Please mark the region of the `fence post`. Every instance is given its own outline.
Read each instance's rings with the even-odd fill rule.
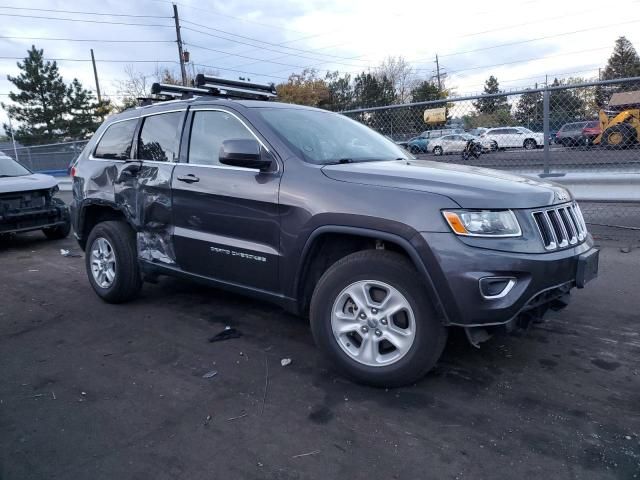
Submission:
[[[544,151],[544,174],[548,174],[550,170],[550,128],[549,124],[550,116],[550,110],[549,99],[550,93],[546,84],[543,93],[543,129]]]

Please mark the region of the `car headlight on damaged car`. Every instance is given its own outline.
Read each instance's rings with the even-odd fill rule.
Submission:
[[[447,222],[456,235],[483,237],[516,237],[521,235],[521,230],[515,214],[510,210],[445,210],[443,214]]]

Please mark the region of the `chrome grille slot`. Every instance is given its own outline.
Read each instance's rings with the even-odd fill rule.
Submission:
[[[576,204],[571,204],[537,211],[533,212],[532,215],[541,237],[543,243],[546,250],[553,250],[577,244],[585,239],[587,234],[586,227],[580,211]]]

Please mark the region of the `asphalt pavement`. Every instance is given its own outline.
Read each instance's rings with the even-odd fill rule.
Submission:
[[[338,375],[315,350],[306,319],[296,318],[271,305],[174,279],[161,278],[158,284],[146,284],[139,299],[124,305],[106,305],[93,293],[86,278],[84,259],[73,238],[49,242],[38,231],[0,242],[0,479],[275,479],[516,479],[640,479],[640,295],[640,249],[623,254],[618,243],[602,241],[601,276],[575,295],[570,306],[519,336],[495,337],[478,349],[471,347],[459,332],[453,332],[438,367],[414,386],[388,390],[357,386]],[[238,328],[243,337],[213,344],[207,340],[227,326]],[[59,249],[68,249],[80,257],[62,257]]]

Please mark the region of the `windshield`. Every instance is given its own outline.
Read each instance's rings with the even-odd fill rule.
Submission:
[[[0,177],[11,177],[29,175],[32,173],[27,169],[14,160],[9,157],[4,156],[0,156]]]
[[[302,156],[305,161],[316,164],[327,164],[345,162],[372,161],[378,161],[408,158],[405,152],[395,144],[371,129],[347,117],[334,113],[315,110],[280,108],[264,108],[260,110],[261,116],[281,139]]]

